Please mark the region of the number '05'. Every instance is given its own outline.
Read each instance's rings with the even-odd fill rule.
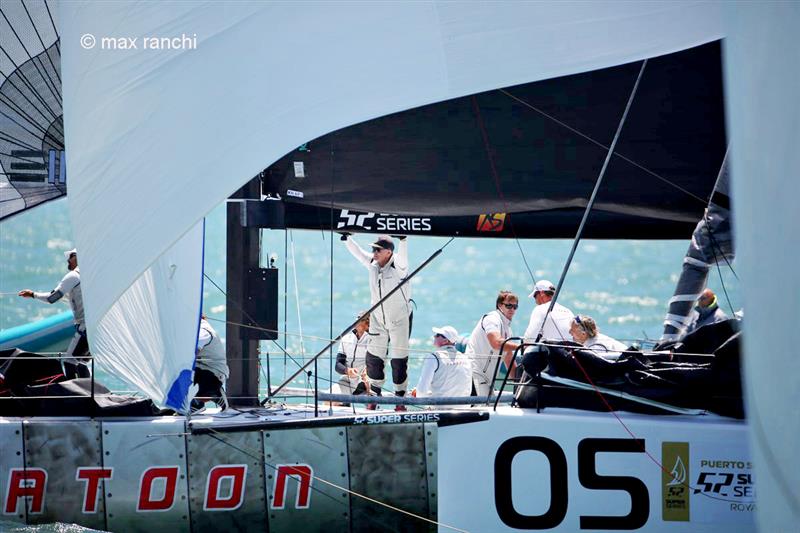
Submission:
[[[568,505],[568,484],[566,456],[560,446],[553,440],[543,437],[526,436],[509,439],[500,446],[495,457],[495,503],[499,517],[509,527],[528,530],[549,529],[559,526],[566,516]],[[580,529],[607,529],[630,530],[637,529],[646,524],[649,516],[649,495],[646,485],[639,478],[622,476],[602,476],[596,473],[595,460],[597,453],[643,453],[645,444],[643,439],[623,439],[587,438],[579,442],[578,449],[578,475],[581,485],[590,490],[619,490],[627,492],[631,499],[631,512],[624,516],[580,516]],[[527,515],[519,513],[513,506],[512,493],[512,463],[515,456],[524,451],[534,451],[542,453],[548,460],[550,467],[550,504],[546,512],[540,515]]]

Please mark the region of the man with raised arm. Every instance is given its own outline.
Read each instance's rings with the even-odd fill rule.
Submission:
[[[63,363],[65,376],[69,379],[80,377],[89,377],[91,373],[86,362],[90,356],[85,323],[85,319],[76,248],[63,253],[67,261],[68,272],[51,292],[38,292],[28,289],[21,290],[17,295],[27,298],[34,298],[41,301],[52,304],[66,296],[72,310],[75,329],[75,333],[64,356]]]
[[[405,284],[371,313],[366,361],[367,375],[369,379],[371,392],[380,396],[385,379],[384,369],[391,343],[391,364],[395,395],[404,396],[407,388],[408,374],[408,344],[410,332],[410,286]],[[364,250],[347,233],[341,236],[351,254],[368,269],[371,297],[371,305],[374,305],[401,283],[408,276],[408,266],[407,243],[404,236],[398,237],[399,242],[396,254],[394,240],[388,236],[379,236],[371,245],[371,253]],[[398,405],[396,410],[401,411],[405,410],[404,406]],[[377,408],[373,403],[367,407],[371,409]]]

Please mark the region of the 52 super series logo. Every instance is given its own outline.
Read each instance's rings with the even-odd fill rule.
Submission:
[[[662,442],[662,463],[664,470],[662,476],[662,518],[666,521],[682,521],[703,522],[735,520],[735,516],[741,513],[752,513],[756,509],[754,479],[752,471],[752,463],[739,457],[738,453],[732,453],[728,458],[714,457],[725,453],[717,449],[712,453],[697,453],[691,454],[700,459],[692,459],[688,442]],[[703,452],[711,451],[704,448]]]
[[[376,213],[370,212],[364,213],[352,212],[349,210],[345,209],[341,211],[337,225],[337,229],[352,228],[360,228],[366,230],[375,230],[383,232],[427,232],[431,231],[431,219],[426,217],[411,217],[401,216],[383,213]]]

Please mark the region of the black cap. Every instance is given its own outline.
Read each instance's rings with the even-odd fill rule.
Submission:
[[[373,249],[387,249],[393,252],[394,250],[394,244],[390,238],[386,237],[381,237],[371,245]]]

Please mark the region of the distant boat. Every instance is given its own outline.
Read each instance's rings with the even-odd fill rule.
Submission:
[[[18,348],[28,351],[52,352],[65,350],[74,333],[74,325],[72,311],[66,311],[34,322],[10,328],[0,331],[0,350],[5,350],[13,348]]]

